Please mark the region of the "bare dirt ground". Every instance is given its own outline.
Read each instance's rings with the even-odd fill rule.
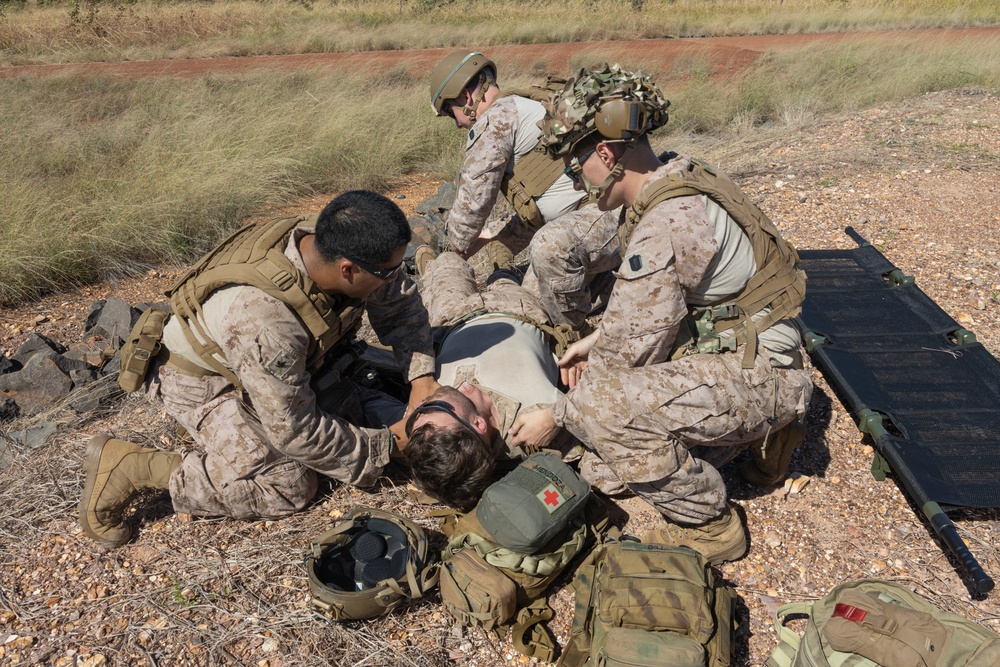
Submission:
[[[736,73],[766,52],[800,47],[808,44],[831,43],[844,41],[877,42],[904,40],[915,45],[980,39],[1000,35],[1000,27],[918,30],[690,38],[672,38],[666,35],[661,39],[588,43],[499,45],[489,48],[489,54],[499,62],[524,68],[535,67],[541,72],[567,72],[571,66],[608,59],[629,63],[654,63],[664,71],[680,59],[708,55],[710,65],[716,72],[729,71]],[[155,77],[170,76],[193,77],[213,73],[234,73],[265,68],[285,69],[332,68],[389,70],[402,67],[417,77],[429,71],[451,48],[406,51],[379,51],[144,61],[33,65],[0,67],[0,77],[15,77],[25,75],[49,75],[66,73],[74,76],[100,74],[135,77]]]
[[[102,430],[147,445],[183,449],[160,406],[133,397],[80,419],[56,407],[43,418],[59,422],[59,431],[37,450],[23,453],[0,478],[0,665],[254,665],[261,667],[312,665],[521,665],[536,662],[519,657],[509,642],[453,624],[434,597],[375,621],[344,626],[322,624],[309,614],[302,555],[309,543],[351,506],[365,503],[421,518],[427,509],[408,500],[404,475],[392,470],[373,491],[327,485],[306,512],[282,521],[201,520],[181,524],[162,495],[149,495],[136,508],[136,541],[113,552],[94,547],[76,526],[76,505],[83,482],[80,467],[85,439]],[[723,166],[799,248],[852,248],[842,229],[849,224],[878,247],[996,355],[1000,354],[1000,100],[997,91],[965,90],[924,95],[899,105],[873,108],[817,121],[797,129],[769,128],[738,142],[685,138],[663,147],[696,154]],[[761,665],[778,642],[770,620],[778,604],[816,598],[840,582],[871,576],[900,582],[951,610],[1000,633],[1000,593],[972,596],[966,580],[894,480],[878,483],[870,476],[871,448],[821,374],[817,371],[806,440],[790,467],[811,481],[799,494],[752,488],[740,481],[732,464],[722,469],[733,498],[745,513],[751,539],[749,555],[719,570],[741,595],[735,665]],[[0,314],[0,350],[10,352],[33,330],[64,341],[78,340],[90,301],[115,294],[131,302],[156,299],[178,270],[167,266],[139,279],[108,282],[57,295]],[[952,514],[960,533],[990,575],[1000,578],[1000,510],[966,510]],[[549,598],[558,615],[549,625],[564,644],[572,617],[572,592],[564,576]],[[626,531],[635,534],[658,520],[640,500],[616,501],[627,518]],[[406,212],[436,189],[439,182],[417,175],[397,193]],[[316,211],[330,197],[290,203],[287,211]]]

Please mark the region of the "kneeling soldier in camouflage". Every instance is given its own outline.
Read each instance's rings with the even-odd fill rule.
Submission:
[[[766,216],[727,177],[698,160],[672,153],[657,156],[646,134],[666,124],[669,103],[647,77],[615,66],[582,74],[551,98],[542,130],[547,151],[563,158],[567,174],[604,210],[627,206],[619,231],[622,261],[606,312],[596,332],[572,346],[559,362],[571,390],[550,409],[521,414],[514,426],[515,441],[543,442],[563,426],[585,443],[630,490],[660,510],[668,525],[644,537],[649,541],[694,547],[715,563],[740,558],[746,551],[746,533],[728,498],[718,468],[749,446],[754,454],[743,475],[757,485],[779,482],[802,435],[801,422],[813,387],[802,366],[800,335],[791,319],[799,311],[805,292],[805,274],[797,267],[797,255]]]
[[[150,397],[160,396],[167,410],[203,450],[185,454],[149,449],[97,435],[88,445],[85,463],[87,478],[79,510],[83,532],[103,546],[118,547],[131,537],[122,515],[135,494],[147,488],[168,489],[177,513],[250,519],[281,517],[302,509],[316,494],[319,474],[362,487],[373,483],[388,462],[397,435],[402,435],[404,405],[385,395],[356,385],[345,372],[351,344],[365,310],[378,337],[392,348],[411,385],[410,404],[416,406],[439,386],[433,378],[434,358],[427,314],[414,285],[399,268],[411,233],[404,215],[392,201],[371,192],[352,191],[335,198],[319,215],[259,223],[245,227],[194,265],[169,292],[173,312],[162,331],[162,347],[150,367],[138,372],[137,385],[145,379]]]
[[[541,100],[548,94],[541,88],[500,91],[494,62],[477,52],[458,51],[447,55],[430,75],[431,105],[438,116],[450,116],[459,128],[469,131],[464,160],[458,179],[458,190],[447,220],[447,236],[453,250],[466,259],[492,240],[483,230],[500,194],[504,196],[518,215],[503,231],[520,228],[514,237],[533,235],[529,248],[531,265],[524,279],[524,286],[535,294],[551,322],[583,329],[588,314],[605,306],[613,279],[610,273],[620,262],[617,246],[617,211],[603,212],[586,200],[586,193],[576,191],[560,160],[541,151],[539,122],[545,116]],[[502,233],[488,246],[492,254],[501,243]],[[507,252],[520,250],[514,242]]]

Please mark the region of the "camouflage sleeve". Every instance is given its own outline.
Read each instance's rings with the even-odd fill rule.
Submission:
[[[253,288],[246,288],[246,296],[234,302],[222,322],[226,335],[219,338],[227,359],[241,380],[267,439],[276,450],[320,473],[340,481],[359,486],[371,486],[387,463],[393,446],[389,430],[360,428],[321,410],[310,384],[311,377],[305,366],[310,337],[292,311],[271,296]]]
[[[428,314],[414,282],[402,272],[397,278],[375,291],[369,298],[366,306],[370,322],[380,342],[392,347],[399,367],[407,370],[406,375],[408,382],[419,376],[434,374],[435,360]]]
[[[572,425],[580,423],[580,411],[589,409],[583,404],[597,394],[612,396],[615,388],[592,388],[587,385],[605,382],[601,368],[637,367],[668,362],[679,329],[688,311],[685,294],[697,284],[714,255],[715,244],[711,226],[703,214],[704,206],[690,196],[661,203],[649,211],[635,230],[624,256],[605,314],[599,325],[599,337],[589,356],[589,365],[578,386],[557,401],[553,411],[556,423],[572,430],[577,437],[582,437]]]
[[[515,130],[517,123],[517,110],[513,102],[502,99],[495,103],[470,131],[456,197],[448,216],[448,237],[453,247],[462,252],[467,250],[483,230],[496,202],[507,167],[514,157]]]

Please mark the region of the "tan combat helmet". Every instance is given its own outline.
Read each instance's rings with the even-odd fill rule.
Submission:
[[[568,81],[562,91],[555,93],[545,105],[547,114],[541,123],[542,133],[541,143],[552,157],[573,156],[569,166],[579,177],[592,201],[596,201],[607,188],[623,171],[626,159],[633,146],[635,139],[666,124],[668,118],[667,109],[670,103],[650,80],[649,75],[638,72],[629,72],[616,65],[609,66],[605,64],[601,70],[582,70],[577,77]],[[572,150],[580,141],[597,132],[602,141],[626,143],[625,151],[608,177],[600,185],[594,186],[583,176],[581,165]]]
[[[448,116],[443,107],[447,101],[458,97],[471,81],[485,68],[490,68],[495,74],[496,68],[494,62],[479,52],[457,51],[449,54],[436,66],[430,77],[430,88],[432,109],[437,116]],[[462,109],[474,123],[476,115],[475,108],[479,105],[488,87],[496,81],[493,77],[486,77],[476,95],[469,105]]]

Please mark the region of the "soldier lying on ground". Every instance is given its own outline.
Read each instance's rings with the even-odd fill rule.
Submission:
[[[647,77],[613,67],[582,74],[551,99],[543,127],[546,149],[564,160],[566,171],[603,211],[629,206],[620,233],[623,259],[610,300],[597,331],[572,346],[560,363],[571,391],[558,398],[553,408],[520,414],[514,442],[542,443],[565,427],[603,460],[629,490],[641,496],[661,512],[667,525],[646,536],[647,541],[694,546],[715,563],[737,559],[746,552],[746,535],[717,468],[749,446],[754,456],[742,472],[749,481],[764,485],[779,482],[804,431],[801,425],[813,385],[802,364],[800,336],[792,320],[804,299],[805,275],[797,266],[797,255],[768,220],[729,179],[691,157],[674,154],[657,157],[646,133],[666,124],[668,102]]]
[[[444,336],[436,355],[437,377],[442,386],[410,414],[405,428],[410,439],[404,451],[417,487],[446,504],[465,510],[472,508],[492,479],[497,459],[522,457],[522,450],[510,444],[510,427],[523,409],[552,405],[560,394],[559,375],[552,349],[555,329],[549,325],[536,297],[516,283],[512,274],[502,271],[493,274],[488,288],[479,292],[471,266],[455,253],[446,252],[434,259],[429,247],[420,248],[416,256],[423,282],[421,290],[431,323]]]
[[[530,268],[523,285],[536,293],[551,322],[582,328],[588,314],[605,305],[613,278],[610,273],[620,262],[617,246],[617,211],[604,213],[592,205],[582,207],[586,194],[575,190],[571,179],[563,173],[562,164],[536,149],[541,135],[538,125],[544,115],[544,106],[521,90],[506,96],[497,85],[495,64],[479,52],[458,51],[443,58],[430,77],[431,105],[438,116],[450,116],[459,128],[469,130],[464,161],[458,179],[458,191],[448,217],[447,235],[453,250],[467,259],[492,239],[483,230],[500,193],[510,202],[518,216],[507,227],[525,225],[531,230],[538,230],[530,244]]]
[[[335,198],[316,216],[273,221],[246,227],[203,258],[169,291],[173,312],[162,334],[164,350],[146,374],[149,397],[160,397],[166,409],[203,450],[186,454],[148,449],[102,435],[90,440],[84,462],[87,478],[80,504],[80,523],[85,533],[104,547],[118,547],[131,537],[122,513],[138,491],[151,488],[168,489],[176,513],[249,519],[281,517],[302,509],[316,494],[319,474],[353,485],[368,486],[379,476],[394,450],[394,437],[403,434],[404,403],[356,386],[329,367],[340,368],[341,353],[354,336],[365,310],[379,339],[390,346],[411,385],[410,402],[415,406],[436,389],[432,340],[426,311],[414,286],[399,268],[411,233],[404,215],[392,201],[371,192],[352,191]],[[327,378],[331,386],[322,388],[328,402],[321,404],[316,383]]]

